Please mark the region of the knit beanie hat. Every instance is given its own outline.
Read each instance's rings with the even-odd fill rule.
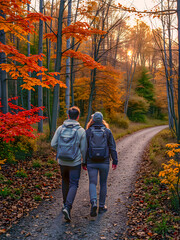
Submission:
[[[103,116],[101,112],[95,112],[93,115],[93,121],[96,123],[101,123],[103,119]]]

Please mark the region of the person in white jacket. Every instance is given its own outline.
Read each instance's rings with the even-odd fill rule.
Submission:
[[[51,144],[52,147],[57,148],[57,152],[58,162],[60,166],[62,179],[62,188],[63,200],[64,206],[62,211],[67,221],[71,220],[70,212],[72,208],[73,202],[75,198],[79,182],[81,170],[81,155],[83,159],[83,164],[86,161],[87,143],[85,130],[81,127],[78,121],[79,120],[80,110],[78,107],[74,106],[68,110],[68,119],[64,121],[62,125],[58,127],[52,139]]]

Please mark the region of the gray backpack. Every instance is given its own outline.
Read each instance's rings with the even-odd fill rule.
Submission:
[[[60,158],[61,160],[68,161],[74,161],[78,154],[79,149],[78,130],[78,129],[82,127],[75,125],[70,125],[66,126],[62,125],[58,139],[57,158]]]

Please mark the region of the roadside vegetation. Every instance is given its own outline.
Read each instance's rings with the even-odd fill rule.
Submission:
[[[170,166],[168,173],[164,171],[170,160],[169,154],[169,150],[166,146],[169,142],[173,147],[177,140],[174,138],[169,130],[164,130],[153,138],[150,144],[145,151],[143,157],[143,161],[140,168],[136,182],[134,191],[130,197],[132,200],[128,215],[129,218],[128,223],[127,239],[172,239],[174,240],[179,239],[180,225],[180,212],[179,197],[175,188],[180,189],[180,185],[178,175],[180,167],[176,167]],[[171,182],[172,186],[164,179],[168,179],[169,173],[173,174],[175,168],[176,170],[176,179],[171,178]],[[175,159],[175,156],[173,156],[177,164],[178,164],[179,159]]]

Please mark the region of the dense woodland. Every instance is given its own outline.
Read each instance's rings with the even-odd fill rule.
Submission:
[[[38,122],[38,131],[43,133],[43,122],[49,122],[50,137],[52,136],[57,126],[57,121],[60,116],[66,118],[66,112],[69,107],[75,105],[79,107],[86,126],[92,113],[97,110],[103,112],[105,119],[112,123],[116,123],[121,118],[128,118],[133,121],[140,122],[145,122],[147,117],[162,119],[169,117],[169,125],[179,141],[179,120],[178,89],[180,88],[178,80],[179,72],[179,48],[177,23],[178,19],[178,5],[176,1],[158,1],[154,8],[141,12],[132,7],[124,6],[111,0],[103,1],[60,1],[54,0],[50,1],[36,0],[32,2],[25,0],[14,1],[10,0],[6,1],[0,0],[0,18],[1,22],[0,29],[0,77],[1,83],[0,88],[2,129],[1,127],[0,137],[9,141],[16,135],[21,135],[23,130],[19,128],[27,129],[17,122],[18,117],[25,111],[27,115],[23,117],[28,120],[30,124]],[[13,125],[7,127],[7,117],[16,120]],[[143,17],[149,17],[150,26],[143,21]],[[36,117],[31,109],[39,113],[35,120],[28,116]],[[17,132],[12,134],[14,126]],[[158,27],[154,28],[156,22]],[[23,121],[21,115],[19,120]]]

